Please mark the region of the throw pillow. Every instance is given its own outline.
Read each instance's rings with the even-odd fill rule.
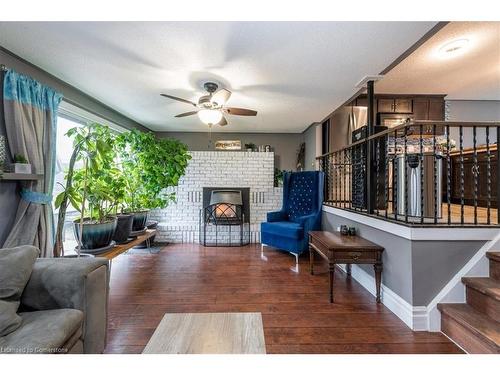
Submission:
[[[33,266],[39,254],[39,250],[32,246],[20,246],[14,248],[4,249],[0,249],[0,337],[7,335],[15,330],[21,325],[22,319],[17,313],[20,303],[20,298],[25,287],[31,275]]]

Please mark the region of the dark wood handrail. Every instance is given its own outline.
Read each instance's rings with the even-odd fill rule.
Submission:
[[[399,125],[377,133],[364,139],[360,140],[349,145],[339,149],[316,157],[317,161],[318,160],[323,158],[351,148],[358,145],[362,144],[374,139],[382,137],[388,134],[394,133],[400,130],[408,127],[412,127],[420,125],[434,125],[439,126],[462,127],[466,128],[485,127],[495,127],[500,128],[500,122],[494,121],[470,122],[472,121],[465,122],[443,121],[421,120],[416,121],[411,121],[407,123]]]

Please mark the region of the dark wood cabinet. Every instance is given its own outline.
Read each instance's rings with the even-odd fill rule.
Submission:
[[[412,98],[379,98],[377,101],[377,109],[379,113],[412,113]]]
[[[413,109],[412,108],[412,100],[407,98],[404,98],[400,99],[395,99],[394,102],[394,112],[397,113],[412,113]]]
[[[424,98],[417,98],[413,100],[413,111],[414,119],[417,120],[428,120],[429,104],[429,100]]]
[[[488,168],[488,155],[485,151],[477,152],[477,163],[474,163],[474,154],[468,153],[463,156],[463,194],[464,204],[469,205],[474,205],[475,189],[474,187],[477,181],[477,193],[476,197],[477,205],[481,207],[486,207],[488,202],[488,195],[490,195],[490,203],[493,208],[497,208],[497,161],[496,152],[491,151],[489,166]],[[451,157],[451,180],[452,184],[450,201],[457,204],[461,204],[462,192],[461,175],[462,171],[459,154],[456,154]],[[490,182],[488,185],[488,169],[490,170]]]
[[[443,121],[444,119],[444,100],[442,99],[439,100],[435,99],[430,99],[428,105],[428,120],[437,121]]]
[[[393,113],[394,111],[394,99],[378,99],[377,104],[377,109],[379,113]]]

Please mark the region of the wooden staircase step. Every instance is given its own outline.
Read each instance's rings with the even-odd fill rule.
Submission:
[[[468,304],[478,311],[486,315],[500,324],[500,302],[499,298],[500,282],[489,278],[464,278],[464,282],[466,286],[466,300]]]
[[[462,282],[468,287],[476,290],[483,294],[487,295],[497,301],[500,301],[500,281],[493,279],[489,277],[463,277]]]
[[[438,304],[438,308],[441,312],[441,317],[442,321],[441,328],[442,332],[448,336],[469,353],[489,353],[500,354],[500,324],[487,316],[477,311],[472,307],[466,304],[446,304]]]
[[[500,280],[500,252],[487,252],[486,255],[488,257],[489,261],[489,267],[490,277],[497,280]]]
[[[499,262],[500,262],[500,252],[487,252],[486,255],[489,259]]]

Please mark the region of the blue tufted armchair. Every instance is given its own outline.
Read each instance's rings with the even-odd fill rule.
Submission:
[[[261,240],[262,246],[266,245],[290,252],[296,257],[296,266],[298,263],[298,258],[300,254],[308,249],[308,231],[321,230],[321,211],[323,199],[323,188],[324,176],[323,172],[315,171],[309,171],[305,172],[288,172],[284,174],[283,185],[283,205],[281,211],[269,212],[267,215],[267,222],[261,223]]]

